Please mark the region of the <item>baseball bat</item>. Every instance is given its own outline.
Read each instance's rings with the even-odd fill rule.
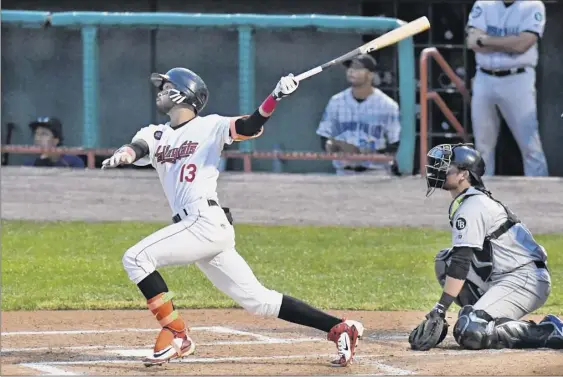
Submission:
[[[423,16],[390,31],[355,49],[343,55],[314,68],[302,73],[295,77],[296,81],[301,81],[317,74],[328,68],[338,64],[340,64],[359,55],[368,53],[372,51],[378,50],[411,36],[417,34],[430,28],[430,24],[427,17]]]

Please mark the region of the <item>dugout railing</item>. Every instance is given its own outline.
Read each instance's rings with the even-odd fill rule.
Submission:
[[[87,166],[92,167],[96,156],[110,152],[99,145],[98,113],[99,109],[98,64],[98,29],[102,27],[125,27],[146,28],[171,27],[202,27],[236,29],[238,33],[238,50],[239,110],[241,114],[252,112],[257,105],[255,98],[255,71],[254,67],[255,53],[253,35],[253,30],[261,28],[276,29],[298,29],[307,28],[325,32],[345,31],[352,32],[387,32],[405,23],[395,18],[351,16],[319,15],[209,14],[150,12],[123,13],[119,12],[59,12],[12,10],[1,10],[2,26],[29,27],[39,28],[46,27],[80,28],[82,43],[82,63],[83,119],[82,148],[66,148],[66,153],[87,154],[89,162]],[[412,36],[398,43],[399,97],[402,129],[399,150],[396,157],[399,171],[405,174],[411,174],[413,170],[416,136],[416,89],[414,44]],[[226,151],[225,156],[231,158],[242,158],[244,162],[244,171],[252,171],[251,160],[257,158],[288,160],[292,159],[305,160],[309,159],[318,160],[347,159],[381,161],[391,161],[389,156],[373,154],[352,155],[302,152],[255,152],[253,141],[240,142],[238,151]],[[31,153],[36,147],[9,145],[1,147],[3,153]]]
[[[437,105],[439,109],[454,128],[458,134],[465,142],[469,142],[470,138],[464,128],[438,92],[428,90],[429,61],[432,57],[449,78],[461,94],[465,102],[470,104],[471,96],[462,79],[458,76],[440,53],[435,47],[429,47],[422,50],[419,61],[420,83],[420,147],[419,168],[422,175],[425,170],[426,155],[428,151],[428,141],[429,137],[428,126],[429,117],[428,112],[428,101],[431,100]]]

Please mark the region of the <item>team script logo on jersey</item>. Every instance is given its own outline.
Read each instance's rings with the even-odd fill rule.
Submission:
[[[175,163],[179,160],[190,156],[195,152],[197,148],[199,143],[190,141],[186,141],[179,147],[173,148],[169,145],[164,145],[166,146],[159,145],[155,153],[155,158],[158,163],[167,163],[165,162]]]

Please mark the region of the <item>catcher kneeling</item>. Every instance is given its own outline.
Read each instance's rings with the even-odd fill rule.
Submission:
[[[439,301],[427,315],[423,322],[410,333],[409,341],[413,350],[429,350],[443,341],[449,329],[444,315],[454,301],[462,308],[453,329],[453,335],[457,343],[464,349],[537,348],[563,349],[563,322],[554,315],[548,315],[538,323],[522,320],[523,317],[544,305],[551,291],[551,282],[545,249],[535,241],[531,233],[507,207],[493,197],[483,184],[482,177],[485,171],[485,165],[478,151],[468,144],[443,144],[433,148],[427,155],[426,176],[428,188],[427,197],[437,188],[449,191],[454,198],[448,210],[452,232],[452,248],[440,251],[435,258],[436,275],[444,291]]]

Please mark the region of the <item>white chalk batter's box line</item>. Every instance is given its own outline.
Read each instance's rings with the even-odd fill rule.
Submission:
[[[160,331],[160,328],[123,328],[119,329],[107,329],[69,330],[36,331],[22,331],[2,332],[0,336],[15,336],[38,335],[69,335],[92,334],[100,334],[126,332],[156,332]],[[270,340],[274,341],[279,339],[260,334],[228,328],[229,327],[215,326],[195,326],[190,328],[191,331],[201,331],[233,335],[237,335],[253,337],[258,340],[266,341]]]
[[[34,363],[22,363],[18,365],[30,368],[43,373],[43,375],[79,375],[84,373],[81,373],[67,370],[60,368],[66,366],[90,366],[114,364],[139,364],[140,360],[123,360],[110,359],[106,360],[66,361],[61,361]],[[224,363],[258,361],[266,361],[317,358],[329,358],[335,356],[332,354],[311,354],[307,355],[266,356],[262,357],[233,357],[203,358],[189,357],[179,360],[175,360],[171,361],[172,364],[177,363],[197,364],[198,363]],[[385,354],[375,354],[371,355],[358,355],[356,358],[360,364],[376,367],[379,373],[361,374],[348,374],[353,376],[370,375],[415,375],[415,371],[399,368],[372,359],[383,358],[390,356]],[[433,352],[429,354],[424,352],[413,353],[412,356],[451,355],[463,355],[474,354],[476,351],[463,351],[447,350],[442,352]],[[522,350],[488,350],[481,352],[492,353],[500,353],[519,352]],[[129,353],[127,349],[123,353]]]
[[[200,342],[196,341],[196,345],[201,346],[240,345],[286,344],[304,343],[311,342],[324,342],[326,339],[309,337],[307,338],[276,338],[246,331],[238,330],[220,326],[195,326],[190,328],[191,331],[202,331],[211,333],[237,335],[252,337],[257,340],[232,340],[222,341]],[[101,334],[125,332],[153,332],[157,333],[161,329],[131,328],[125,328],[121,329],[81,330],[63,330],[41,331],[21,331],[5,332],[0,335],[4,336],[54,335],[72,335]],[[137,346],[105,345],[100,345],[96,346],[67,346],[33,347],[1,348],[0,354],[24,352],[59,351],[103,350],[122,349],[126,348],[131,349],[140,349],[142,348],[151,349],[154,345]]]
[[[110,359],[108,360],[67,361],[61,361],[34,363],[22,363],[18,365],[33,369],[42,373],[42,375],[80,375],[85,373],[71,371],[60,368],[66,366],[91,366],[115,364],[139,364],[140,360],[120,360]],[[172,360],[170,364],[181,363],[191,364],[206,363],[226,363],[241,362],[264,361],[319,358],[327,358],[334,357],[334,354],[310,354],[308,355],[296,355],[253,357],[233,357],[203,358],[189,357],[178,360]],[[379,372],[368,375],[411,375],[415,374],[413,371],[397,368],[390,365],[371,360],[362,361],[365,359],[379,357],[384,355],[363,355],[356,358],[361,364],[376,367]]]
[[[263,344],[287,344],[311,342],[326,342],[324,338],[276,338],[256,333],[219,326],[204,326],[198,327],[194,326],[190,330],[252,337],[257,340],[239,341],[217,341],[205,343],[195,343],[201,345],[240,345]],[[135,347],[129,346],[117,345],[113,346],[85,346],[49,347],[3,348],[1,353],[65,350],[104,350],[109,353],[123,357],[139,357],[150,351],[152,345]],[[65,361],[30,363],[20,363],[19,365],[39,371],[43,375],[76,375],[83,374],[60,368],[63,366],[97,365],[112,364],[128,364],[139,363],[139,360],[111,360]],[[236,357],[202,358],[190,357],[179,360],[171,361],[175,363],[214,363],[231,362],[266,361],[315,358],[331,358],[335,355],[289,355],[287,356]],[[65,335],[100,334],[126,332],[157,332],[161,329],[131,328],[121,329],[79,330],[29,331],[21,331],[5,332],[0,335],[4,336],[49,335]],[[370,375],[411,375],[412,371],[398,368],[371,360],[364,365],[374,366],[384,372]],[[359,360],[374,357],[384,357],[384,355],[363,355],[356,358]]]
[[[217,345],[283,344],[311,342],[325,342],[323,338],[277,338],[251,332],[233,329],[220,326],[191,327],[191,331],[204,331],[215,333],[238,335],[252,337],[257,340],[241,341],[217,341],[197,344],[210,346]],[[26,352],[54,350],[102,350],[108,353],[124,357],[141,357],[151,350],[152,345],[144,346],[131,346],[116,345],[112,346],[86,346],[52,347],[3,348],[1,353],[18,352]],[[62,361],[31,363],[23,363],[17,364],[40,372],[44,375],[75,375],[84,374],[63,369],[59,366],[101,365],[108,364],[128,364],[139,363],[139,360],[115,359],[107,360]],[[231,362],[266,361],[317,358],[329,358],[335,355],[310,355],[269,356],[259,357],[229,357],[207,358],[188,357],[181,360],[171,361],[175,363],[214,363]],[[90,334],[99,334],[125,332],[156,332],[160,329],[132,328],[125,328],[121,329],[81,330],[27,331],[6,332],[0,335],[4,336]],[[380,373],[368,374],[371,375],[410,375],[417,374],[412,371],[399,368],[373,360],[373,358],[386,358],[386,353],[376,355],[359,355],[355,358],[365,365],[376,367]],[[475,351],[453,350],[445,350],[440,352],[422,353],[414,353],[407,356],[427,356],[448,355],[452,356],[474,354]],[[405,339],[405,335],[397,334],[383,334],[379,335],[373,334],[366,338],[373,340]],[[486,353],[511,352],[517,352],[521,350],[490,350]]]

